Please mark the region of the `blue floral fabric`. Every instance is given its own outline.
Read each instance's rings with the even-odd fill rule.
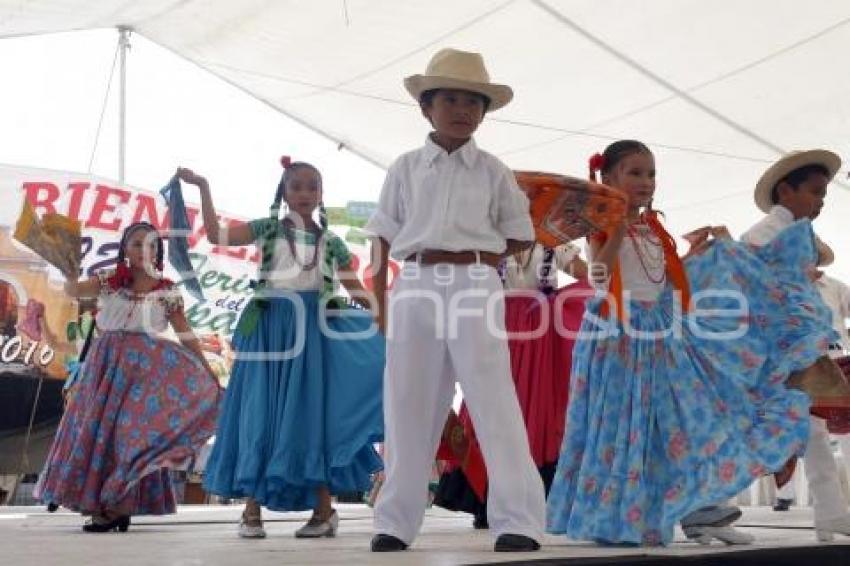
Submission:
[[[674,525],[690,511],[732,497],[760,476],[780,469],[791,456],[802,453],[807,439],[809,398],[804,393],[784,387],[789,373],[810,366],[834,339],[825,305],[805,275],[807,266],[815,262],[814,236],[809,221],[793,224],[768,245],[758,249],[730,241],[716,242],[707,252],[689,259],[685,265],[693,294],[692,309],[683,316],[669,285],[656,302],[629,301],[628,333],[621,322],[598,317],[603,297],[591,298],[573,355],[570,401],[560,459],[548,503],[548,530],[574,538],[608,543],[667,544],[673,539]]]

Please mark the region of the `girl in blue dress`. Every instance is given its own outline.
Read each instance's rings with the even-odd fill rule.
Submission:
[[[313,510],[312,519],[295,533],[300,538],[335,536],[340,520],[330,501],[333,494],[369,490],[372,475],[383,467],[373,445],[383,439],[382,390],[385,345],[368,311],[349,307],[333,296],[337,277],[355,300],[368,308],[370,301],[353,268],[352,256],[341,239],[329,232],[322,197],[321,174],[313,165],[283,158],[284,172],[268,217],[237,226],[220,227],[206,180],[187,169],[177,169],[179,178],[200,188],[205,228],[211,244],[240,246],[258,241],[263,257],[254,297],[240,317],[234,337],[235,361],[227,389],[214,445],[206,470],[205,488],[223,497],[248,499],[240,524],[240,537],[264,538],[260,506],[279,511]],[[282,202],[289,212],[278,218]],[[312,217],[319,208],[319,222]]]
[[[674,239],[665,231],[651,205],[655,190],[654,155],[639,141],[620,141],[609,146],[597,160],[603,182],[626,191],[631,201],[629,215],[622,224],[590,240],[591,275],[600,293],[588,301],[582,328],[574,348],[570,400],[560,458],[548,503],[548,531],[600,543],[662,545],[672,541],[675,524],[689,513],[735,495],[760,476],[781,469],[788,459],[804,450],[808,432],[808,397],[802,392],[787,389],[784,383],[790,373],[807,367],[824,353],[832,334],[800,266],[817,261],[813,233],[809,222],[800,222],[759,250],[722,238],[682,261],[676,253]]]

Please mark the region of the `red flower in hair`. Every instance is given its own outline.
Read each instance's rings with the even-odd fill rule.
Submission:
[[[128,287],[132,284],[133,279],[131,271],[125,262],[118,262],[115,273],[107,280],[109,287],[114,291]]]
[[[132,271],[125,262],[117,262],[115,273],[107,279],[107,284],[113,291],[117,291],[123,288],[127,288],[131,287],[133,280]],[[163,277],[151,290],[157,290],[166,287],[173,286],[173,281]],[[163,271],[160,266],[158,271]]]
[[[604,155],[596,153],[590,157],[588,162],[590,171],[592,172],[601,171],[605,166],[606,161]]]
[[[284,169],[286,169],[290,168],[292,164],[291,157],[287,155],[285,155],[281,157],[280,162]]]

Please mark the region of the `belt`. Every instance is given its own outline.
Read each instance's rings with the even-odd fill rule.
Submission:
[[[416,262],[422,265],[450,264],[459,265],[465,265],[481,263],[496,268],[503,257],[499,254],[490,252],[474,251],[466,251],[454,252],[442,250],[426,250],[418,253],[412,254],[406,258],[406,261]]]

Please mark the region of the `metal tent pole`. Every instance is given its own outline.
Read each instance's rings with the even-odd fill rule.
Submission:
[[[118,180],[122,185],[125,180],[126,138],[126,55],[130,47],[129,39],[131,31],[128,27],[119,27],[120,76],[119,95],[119,149]]]

